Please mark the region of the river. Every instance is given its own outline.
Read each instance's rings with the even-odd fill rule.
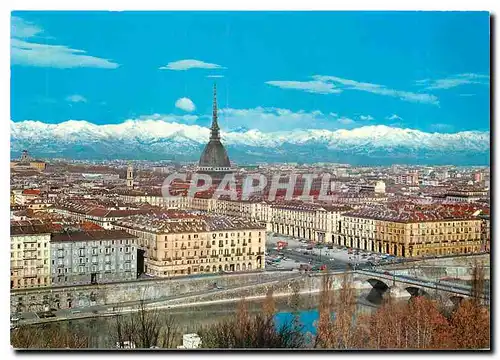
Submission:
[[[202,327],[228,319],[235,315],[238,304],[236,301],[228,303],[222,303],[178,309],[164,310],[174,317],[180,334],[196,332]],[[96,349],[106,349],[113,348],[116,341],[114,334],[116,321],[114,317],[98,317],[57,322],[47,325],[56,327],[58,331],[83,334],[87,335],[90,342],[89,347]],[[300,295],[299,308],[299,317],[305,331],[315,335],[316,330],[314,324],[318,316],[317,308],[318,300],[318,294]],[[357,307],[358,313],[371,311],[376,308],[381,299],[379,295],[373,291],[361,290],[357,295]],[[284,297],[275,298],[277,308],[276,321],[278,326],[291,318],[291,309],[288,303],[290,298]],[[255,313],[262,311],[262,300],[248,300],[248,312]]]

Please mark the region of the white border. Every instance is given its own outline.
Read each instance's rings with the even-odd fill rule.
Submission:
[[[10,154],[9,142],[10,96],[10,47],[9,43],[10,31],[10,11],[15,10],[112,10],[116,11],[131,10],[445,10],[461,10],[488,11],[498,14],[500,1],[475,0],[471,1],[432,0],[408,1],[380,0],[376,1],[360,0],[326,1],[314,0],[301,1],[285,0],[276,1],[262,0],[243,1],[217,0],[202,1],[198,0],[184,0],[180,2],[161,2],[157,0],[143,0],[139,1],[123,0],[114,1],[102,0],[69,1],[57,0],[18,0],[14,2],[0,2],[2,8],[0,26],[2,33],[0,47],[3,53],[1,70],[3,90],[2,103],[3,115],[0,146],[2,147],[1,168],[3,169],[1,178],[2,184],[0,207],[1,216],[2,242],[4,261],[0,261],[1,273],[5,278],[5,292],[8,293],[10,279],[8,278],[10,261],[6,258],[10,251],[8,231],[9,227],[8,202],[8,191],[10,180],[8,174]],[[8,298],[6,294],[1,300],[5,310],[2,314],[3,323],[1,329],[1,348],[7,350],[8,357],[15,356],[10,347],[10,338],[8,334],[7,325],[9,314]],[[436,358],[443,356],[456,356],[452,353],[444,354],[432,354],[426,353],[425,357]],[[493,224],[498,224],[500,219],[495,210]],[[252,356],[269,357],[273,355],[267,354],[252,353]],[[160,356],[179,357],[182,355],[170,354],[157,354]],[[495,175],[495,189],[499,189],[499,180]],[[188,356],[209,356],[210,353],[187,355]],[[495,153],[498,160],[498,153],[500,146],[495,146]],[[107,357],[111,354],[96,354],[97,357]],[[495,310],[499,311],[498,303],[495,298]],[[471,352],[463,355],[469,357],[476,356]],[[416,353],[404,355],[417,356],[425,355]],[[499,246],[493,245],[498,256]],[[498,36],[494,40],[497,49],[498,47]],[[490,342],[498,344],[497,337]],[[362,353],[354,357],[363,357],[367,355]],[[330,356],[343,356],[339,352]],[[498,233],[495,225],[494,236]],[[299,353],[294,356],[308,355]],[[498,28],[498,18],[495,26]],[[140,354],[133,357],[143,357]],[[394,354],[399,357],[404,354]],[[220,356],[216,352],[213,356]],[[240,354],[227,354],[233,356]],[[494,266],[495,276],[497,272]],[[285,356],[294,355],[289,353]]]

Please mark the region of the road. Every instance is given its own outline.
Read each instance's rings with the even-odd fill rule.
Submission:
[[[367,260],[362,258],[361,255],[364,251],[360,251],[359,255],[348,254],[347,250],[343,250],[336,248],[336,250],[322,249],[315,248],[310,255],[296,250],[300,249],[304,249],[304,243],[301,243],[298,239],[282,236],[269,236],[266,248],[269,255],[276,255],[280,252],[274,249],[276,247],[277,241],[281,240],[286,241],[289,245],[284,249],[280,251],[286,256],[284,257],[299,261],[293,265],[297,269],[300,265],[300,263],[308,263],[319,266],[325,264],[329,270],[342,270],[349,269],[349,263],[358,263],[357,268],[367,268],[372,266],[367,264]],[[274,268],[271,266],[267,266],[266,268]],[[348,259],[352,256],[352,260]]]
[[[45,319],[41,319],[36,312],[25,312],[21,313],[22,320],[19,321],[19,325],[38,323],[48,321],[57,321],[98,316],[111,316],[124,311],[131,311],[137,308],[141,303],[140,299],[139,301],[128,301],[117,304],[96,305],[83,308],[62,309],[52,312],[56,316]],[[224,288],[220,287],[216,288],[206,288],[196,292],[185,293],[171,296],[166,296],[144,301],[144,305],[151,305],[161,303],[170,300],[175,300],[195,296],[227,291],[259,284],[264,284],[269,282],[273,282],[277,280],[284,281],[299,276],[299,272],[293,272],[283,271],[283,277],[263,280],[260,279],[243,284]]]

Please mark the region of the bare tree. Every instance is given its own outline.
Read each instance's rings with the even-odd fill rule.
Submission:
[[[62,348],[69,349],[74,349],[89,348],[89,338],[84,334],[65,331],[66,332],[61,332],[56,324],[46,324],[44,325],[24,325],[11,331],[11,345],[17,349],[58,349]]]
[[[485,349],[490,347],[490,313],[488,307],[484,304],[485,277],[485,273],[483,265],[475,262],[473,270],[471,298],[461,301],[458,307],[452,315],[450,321],[454,340],[457,348],[472,349]]]
[[[327,348],[348,349],[353,347],[356,343],[356,328],[355,324],[356,302],[356,297],[355,290],[352,286],[352,275],[348,272],[344,272],[342,280],[341,288],[333,293],[333,283],[331,277],[327,274],[324,279],[320,296],[319,312],[318,331],[316,342],[316,347]]]
[[[126,315],[122,314],[117,315],[115,319],[115,326],[114,331],[117,343],[119,347],[124,348],[126,342],[138,348],[148,348],[157,347],[168,348],[174,346],[174,342],[178,334],[178,328],[177,323],[171,315],[157,308],[148,309],[144,300],[140,300],[137,311]]]
[[[265,315],[269,317],[273,317],[276,313],[276,304],[273,295],[273,288],[274,287],[270,286],[267,291],[265,301],[264,299],[263,307],[263,311]]]

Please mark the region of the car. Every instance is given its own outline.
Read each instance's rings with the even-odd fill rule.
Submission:
[[[295,260],[295,263],[299,263],[300,261],[299,260]]]
[[[78,310],[77,310],[72,310],[71,313],[74,314],[78,314],[82,312]]]
[[[331,258],[328,260],[332,261],[335,261],[335,258]]]
[[[43,312],[38,314],[39,318],[45,318],[56,317],[56,315],[51,312]]]

